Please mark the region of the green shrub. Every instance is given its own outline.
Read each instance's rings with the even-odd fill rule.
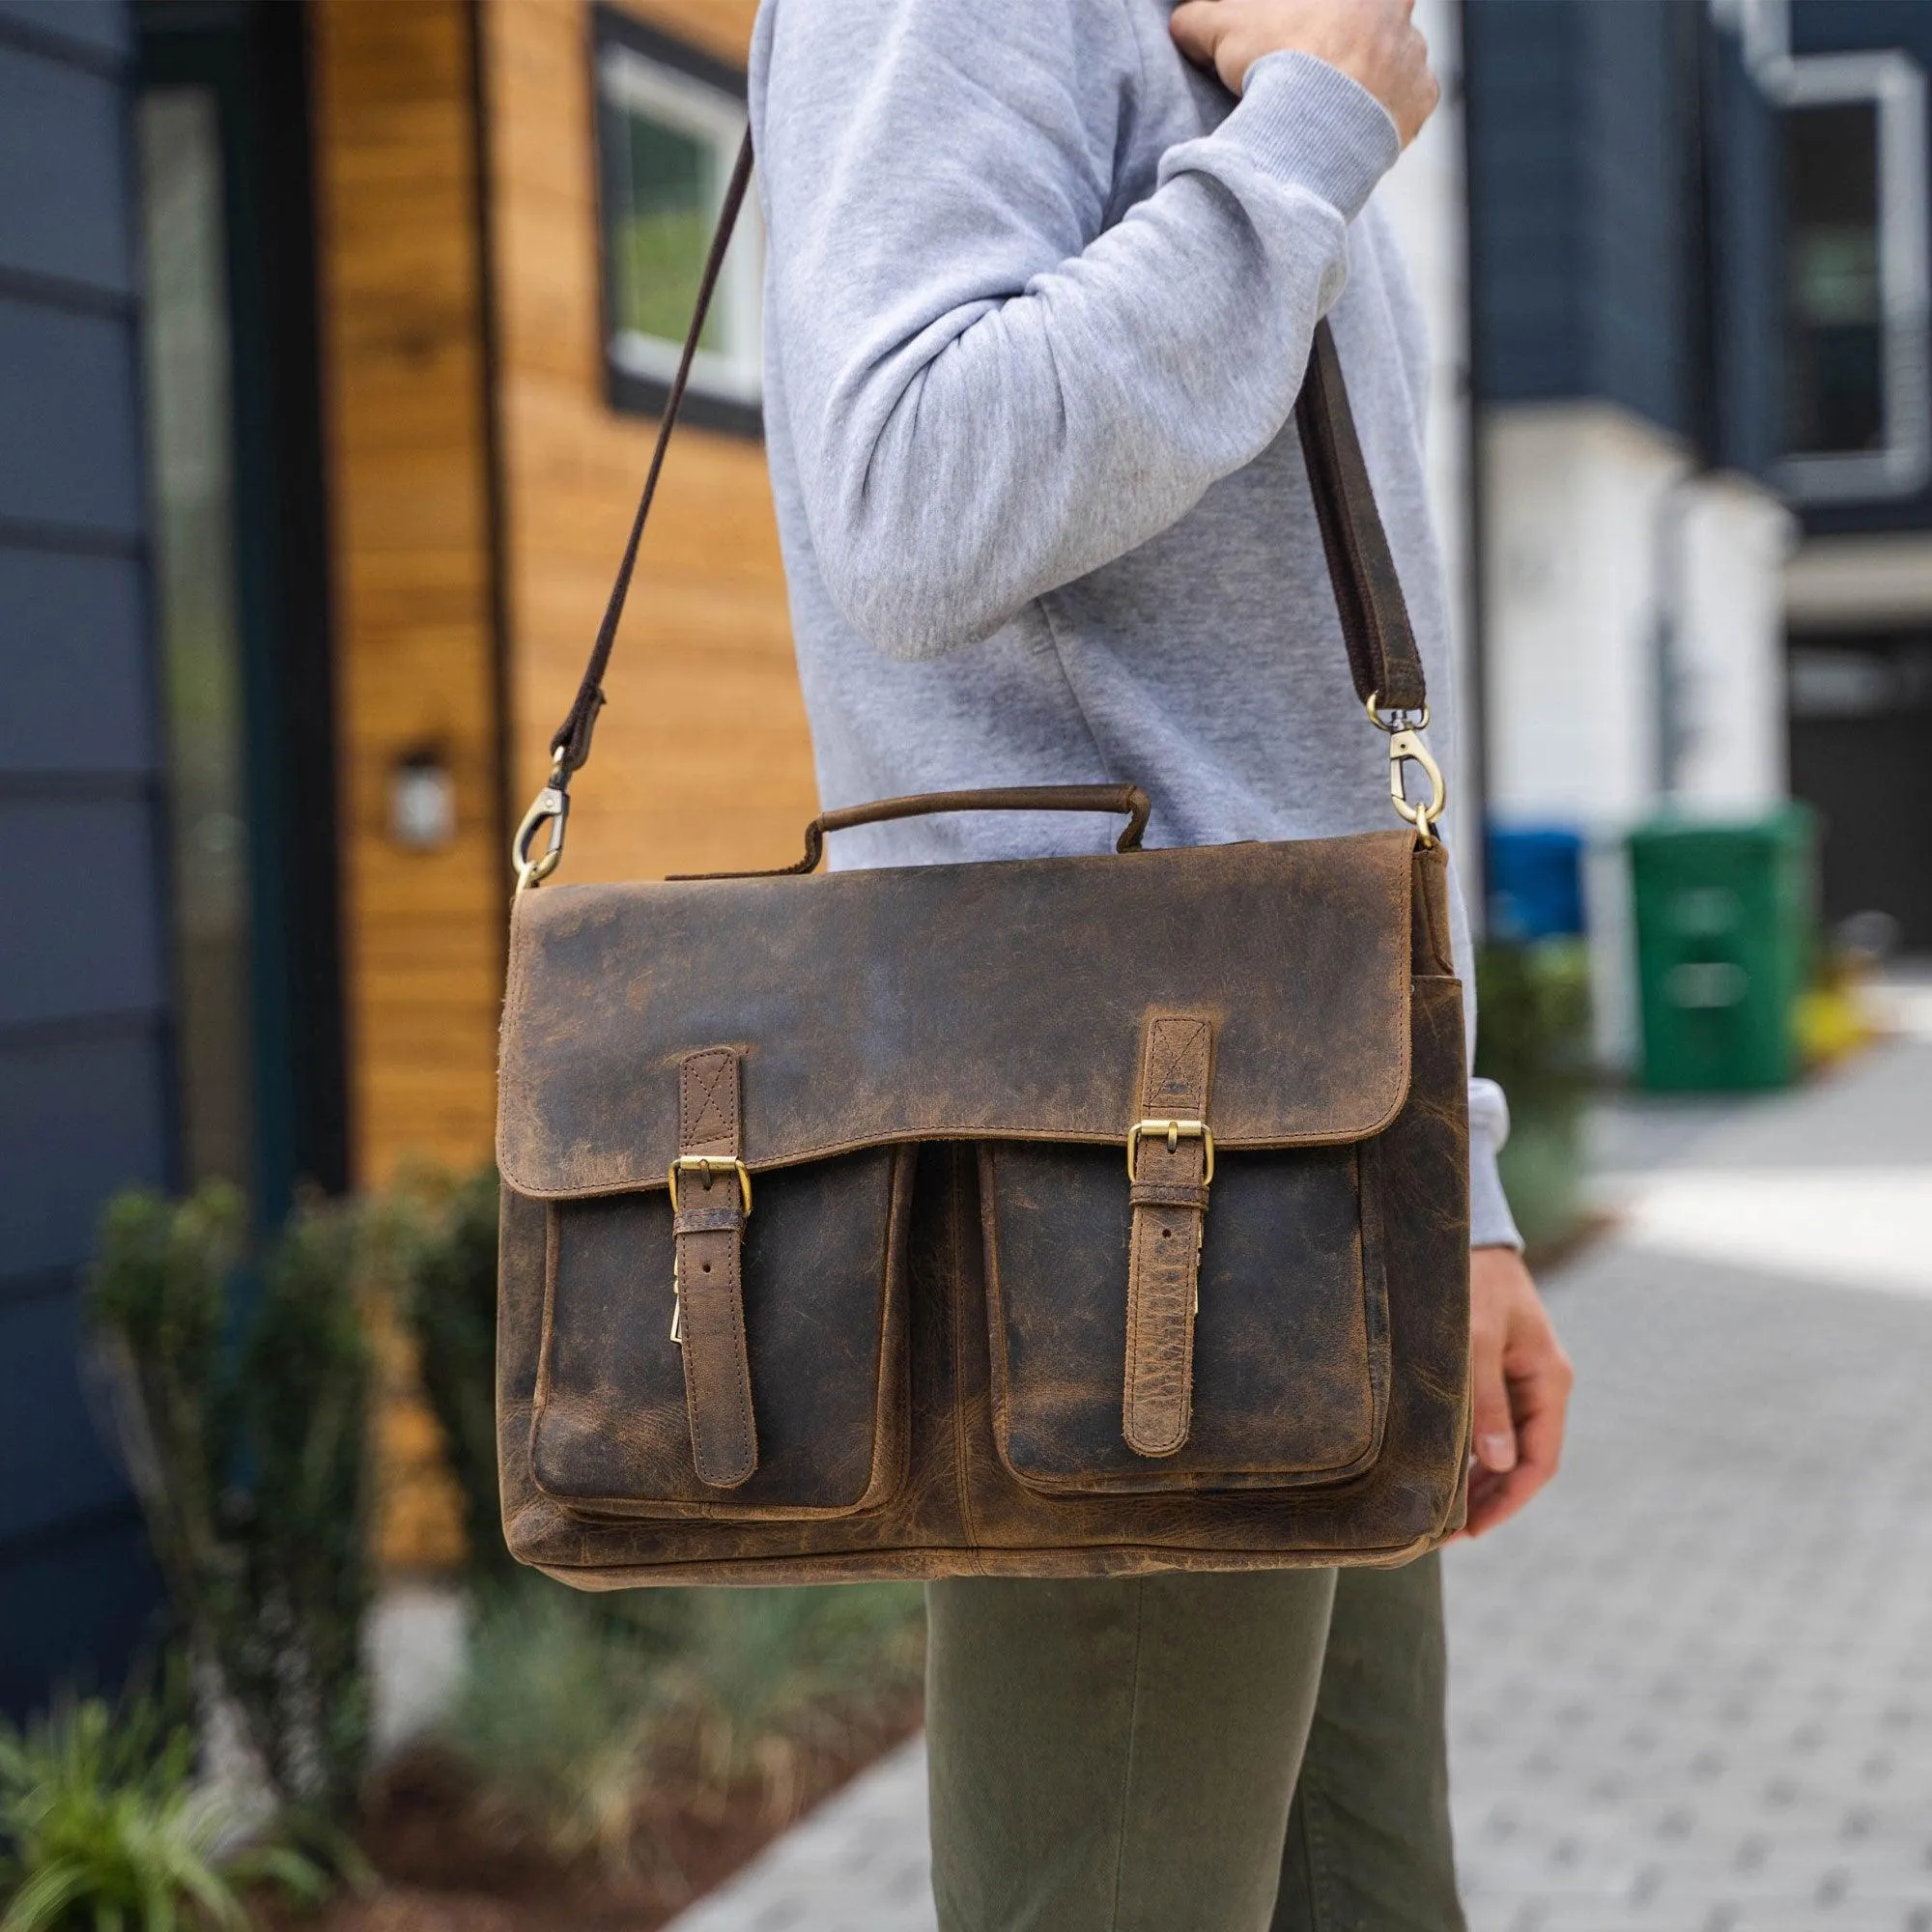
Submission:
[[[396,1206],[402,1311],[416,1343],[421,1383],[443,1435],[450,1466],[461,1492],[470,1570],[479,1577],[504,1577],[515,1570],[502,1534],[497,1460],[495,1377],[498,1186],[496,1171],[488,1166],[453,1188],[439,1188],[432,1179],[403,1192]]]
[[[244,1827],[232,1803],[211,1790],[195,1790],[193,1736],[151,1699],[137,1697],[118,1713],[100,1700],[64,1701],[24,1732],[0,1720],[0,1893],[6,1899],[3,1932],[168,1932],[180,1924],[241,1928],[248,1923],[238,1888],[268,1881],[311,1903],[327,1892],[327,1876],[314,1862],[284,1842],[237,1846]]]
[[[243,1347],[235,1405],[241,1419],[243,1547],[248,1583],[242,1639],[230,1655],[234,1689],[255,1719],[256,1742],[283,1797],[339,1815],[353,1802],[363,1768],[369,1730],[369,1690],[362,1659],[362,1628],[375,1594],[369,1520],[374,1488],[369,1410],[372,1366],[360,1300],[362,1218],[350,1204],[300,1204],[269,1256]]]
[[[650,1644],[586,1601],[532,1575],[484,1594],[476,1605],[463,1680],[443,1724],[443,1739],[472,1779],[486,1808],[533,1834],[550,1853],[566,1860],[594,1849],[612,1864],[627,1859],[637,1812],[648,1783],[647,1748],[659,1706]]]
[[[688,1634],[663,1668],[667,1740],[690,1742],[703,1785],[721,1792],[753,1776],[763,1781],[769,1807],[782,1816],[795,1808],[801,1756],[811,1749],[838,1751],[854,1734],[869,1728],[919,1686],[923,1664],[923,1598],[916,1585],[841,1585],[810,1588],[735,1589],[680,1593],[688,1598]]]
[[[1490,944],[1477,954],[1478,1032],[1475,1070],[1501,1083],[1510,1103],[1513,1129],[1499,1158],[1501,1177],[1520,1232],[1532,1253],[1561,1244],[1576,1232],[1583,1213],[1581,1110],[1593,1081],[1588,954],[1582,942],[1544,941],[1529,945]]]
[[[365,1522],[372,1485],[367,1418],[370,1366],[357,1299],[362,1265],[361,1218],[352,1207],[306,1201],[269,1252],[253,1293],[241,1293],[243,1212],[233,1188],[213,1183],[179,1205],[143,1191],[120,1195],[107,1208],[89,1294],[89,1319],[113,1367],[120,1433],[185,1647],[230,1700],[280,1798],[335,1816],[349,1808],[362,1768],[368,1715],[360,1632],[373,1590]]]
[[[1480,948],[1477,957],[1478,1035],[1474,1071],[1503,1085],[1514,1112],[1527,1113],[1578,1107],[1592,1084],[1591,1008],[1587,952],[1582,942],[1545,941],[1530,945],[1492,943]]]
[[[814,1753],[844,1757],[902,1710],[922,1679],[923,1642],[923,1603],[917,1586],[886,1585],[786,1589],[645,1591],[607,1600],[577,1595],[536,1577],[526,1577],[480,1599],[465,1676],[444,1726],[444,1742],[470,1776],[486,1807],[526,1830],[560,1858],[595,1850],[614,1863],[633,1856],[640,1809],[653,1792],[722,1805],[724,1795],[753,1781],[774,1823],[795,1814],[804,1792],[806,1760]]]

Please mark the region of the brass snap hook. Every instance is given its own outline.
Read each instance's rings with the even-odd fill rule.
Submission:
[[[562,854],[570,801],[560,766],[554,770],[551,780],[538,794],[518,828],[512,842],[512,863],[516,872],[518,893],[534,887],[554,872]],[[529,851],[538,832],[547,822],[550,828],[547,846],[542,855],[532,861]]]
[[[1378,694],[1371,694],[1365,707],[1371,722],[1388,736],[1390,799],[1399,815],[1414,827],[1424,846],[1435,843],[1435,826],[1446,807],[1446,784],[1440,769],[1418,733],[1429,726],[1430,713],[1426,704],[1417,712],[1400,711],[1385,717],[1378,707]],[[1406,786],[1406,767],[1411,763],[1419,767],[1430,781],[1431,795],[1426,802],[1409,800]]]

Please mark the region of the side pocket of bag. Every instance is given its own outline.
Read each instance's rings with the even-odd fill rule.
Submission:
[[[980,1152],[994,1429],[1002,1460],[1013,1479],[1045,1494],[1079,1495],[1286,1490],[1348,1481],[1373,1464],[1383,1438],[1390,1379],[1388,1303],[1378,1160],[1372,1144],[1223,1156],[1203,1233],[1189,1439],[1174,1456],[1138,1456],[1122,1436],[1122,1387],[1125,1348],[1129,1211],[1119,1154],[1112,1150],[987,1144]]]
[[[762,1175],[743,1245],[744,1319],[759,1452],[757,1470],[730,1491],[709,1489],[695,1469],[679,1343],[671,1336],[673,1245],[669,1203],[663,1190],[548,1205],[544,1323],[529,1439],[533,1483],[553,1502],[579,1517],[747,1520],[851,1517],[884,1505],[903,1485],[908,1451],[907,1251],[915,1149],[890,1147]]]

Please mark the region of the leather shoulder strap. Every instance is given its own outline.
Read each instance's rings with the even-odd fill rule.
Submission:
[[[1308,371],[1296,404],[1295,413],[1356,696],[1383,712],[1421,711],[1427,699],[1424,677],[1402,590],[1360,447],[1332,333],[1325,318],[1317,325]],[[612,588],[575,701],[551,742],[555,765],[564,775],[576,771],[587,758],[593,727],[605,699],[602,688],[650,509],[733,230],[746,198],[753,164],[753,140],[748,129],[728,183],[677,369],[668,394],[650,464]]]
[[[570,710],[551,740],[554,764],[565,774],[575,772],[587,757],[596,719],[605,701],[602,685],[635,570],[640,543],[730,241],[745,201],[753,167],[753,139],[748,128],[729,179],[702,274],[680,359],[666,400],[653,453],[617,572],[586,667]]]

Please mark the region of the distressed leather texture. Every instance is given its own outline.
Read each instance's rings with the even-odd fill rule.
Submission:
[[[680,1064],[678,1155],[685,1168],[673,1217],[674,1273],[677,1306],[673,1338],[682,1350],[688,1421],[694,1466],[700,1480],[710,1488],[731,1490],[746,1481],[756,1468],[758,1457],[743,1302],[742,1253],[748,1208],[738,1178],[740,1087],[738,1052],[728,1047],[689,1053]]]
[[[802,876],[546,887],[516,898],[499,1071],[498,1164],[508,1186],[534,1199],[572,1199],[663,1186],[678,1142],[679,1065],[692,1051],[731,1045],[742,1049],[742,1154],[753,1174],[863,1147],[941,1139],[1086,1141],[1122,1150],[1135,1112],[1143,1028],[1151,1012],[1205,1015],[1216,1027],[1215,1138],[1223,1151],[1355,1142],[1389,1125],[1408,1090],[1412,834],[1401,828],[1345,838]]]
[[[1139,1457],[1175,1455],[1187,1440],[1191,1415],[1199,1262],[1208,1203],[1208,1103],[1213,1053],[1213,1021],[1203,1015],[1155,1014],[1147,1021],[1136,1126],[1167,1120],[1170,1134],[1136,1132],[1131,1155],[1129,1241],[1122,1436]]]
[[[499,1137],[504,1174],[498,1416],[505,1536],[520,1559],[580,1587],[988,1575],[1068,1576],[1406,1561],[1462,1524],[1468,1443],[1466,1098],[1461,987],[1449,972],[1444,859],[1405,831],[1322,840],[779,879],[555,888],[520,895],[514,923]],[[1125,1169],[1127,1128],[1175,1108],[1154,1100],[1153,1023],[1173,1019],[1211,1026],[1209,1070],[1182,1059],[1178,1078],[1198,1080],[1215,1140],[1184,1399],[1171,1348],[1149,1349],[1147,1444],[1127,1439],[1129,1279],[1135,1219],[1188,1219],[1205,1163],[1165,1172],[1166,1141],[1143,1141],[1139,1205]],[[736,1242],[753,1468],[730,1428],[708,1479],[698,1466],[689,1352],[670,1339],[673,1254],[706,1240]],[[674,1235],[666,1169],[696,1126],[679,1109],[685,1066],[723,1053],[738,1080],[737,1150],[756,1179],[748,1219],[687,1170],[680,1208],[725,1221]],[[1178,1292],[1161,1283],[1162,1334],[1172,1333]]]

